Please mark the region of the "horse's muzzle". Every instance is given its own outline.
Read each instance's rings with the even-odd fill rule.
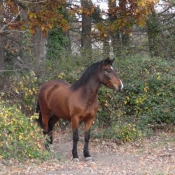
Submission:
[[[114,91],[118,92],[117,91],[119,92],[122,91],[123,87],[123,84],[120,84],[120,85],[116,87],[115,85],[114,90]]]
[[[123,88],[123,86],[121,85],[119,85],[119,91],[118,89],[119,93]]]

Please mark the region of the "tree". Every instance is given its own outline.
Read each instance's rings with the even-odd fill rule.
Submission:
[[[5,69],[4,68],[4,62],[5,56],[4,58],[4,53],[3,44],[4,46],[3,41],[3,36],[1,33],[0,38],[0,73],[1,75],[1,70]],[[0,28],[4,27],[3,26],[3,1],[1,0],[0,3]]]
[[[83,10],[82,15],[82,32],[81,36],[82,34],[81,41],[81,48],[82,48],[84,53],[86,54],[87,53],[89,54],[92,48],[91,43],[91,31],[92,25],[91,21],[92,19],[90,15],[90,13],[91,13],[89,9],[91,9],[92,5],[92,4],[91,0],[87,1],[88,0],[81,0],[82,12]]]
[[[28,60],[32,57],[40,60],[46,57],[46,48],[47,36],[49,31],[56,26],[60,28],[65,31],[70,27],[68,22],[61,13],[59,13],[58,9],[66,5],[66,1],[62,0],[58,1],[45,0],[33,1],[7,0],[4,0],[0,7],[4,9],[2,19],[5,19],[0,27],[0,33],[7,38],[7,36],[11,36],[11,38],[8,38],[10,44],[6,44],[6,50],[11,54],[9,51],[12,49],[11,44],[14,39],[16,47],[19,47],[15,51],[16,55],[12,58],[14,63],[19,66],[23,63],[29,62],[32,60]],[[19,58],[16,63],[14,59]],[[4,51],[1,52],[4,54]]]
[[[158,56],[159,55],[158,50],[158,38],[160,34],[159,22],[154,8],[153,6],[151,11],[153,12],[148,16],[148,18],[146,24],[148,37],[149,51],[152,57],[154,56]]]
[[[148,36],[150,35],[149,45],[152,56],[162,56],[166,58],[167,59],[175,59],[175,46],[174,48],[175,42],[175,10],[174,12],[175,6],[175,1],[173,0],[163,0],[162,4],[161,2],[159,6],[160,7],[161,5],[161,8],[159,8],[159,11],[155,13],[154,9],[153,12],[153,14],[148,19],[148,23],[147,27],[148,31]],[[151,33],[152,30],[152,35]]]
[[[71,51],[70,48],[72,47],[68,46],[69,44],[68,40],[67,33],[62,30],[63,29],[58,26],[56,26],[48,32],[47,50],[47,58],[50,59],[57,59],[61,56],[62,52],[66,50],[66,48],[68,48],[69,47],[69,49],[68,49],[70,52],[67,53],[70,53]],[[63,14],[65,19],[69,21],[70,19],[68,15],[68,14],[67,10],[63,7],[59,9],[58,8],[59,13],[61,13]]]
[[[92,4],[92,2],[87,0],[82,0],[81,4],[77,5],[70,2],[69,3],[65,0],[54,1],[50,0],[27,1],[15,0],[4,0],[3,7],[5,9],[4,18],[5,19],[4,24],[0,30],[1,35],[4,32],[8,33],[16,31],[20,31],[21,41],[25,35],[22,34],[29,32],[33,36],[31,39],[31,43],[34,44],[33,48],[30,52],[35,54],[39,59],[43,59],[46,51],[45,44],[47,42],[49,31],[57,28],[64,33],[69,30],[72,25],[69,22],[62,13],[58,12],[60,8],[65,8],[69,16],[78,16],[74,14],[78,14],[81,15],[82,25],[83,26],[79,26],[81,20],[77,19],[76,23],[78,24],[78,28],[82,27],[82,31],[78,31],[81,36],[81,47],[86,51],[92,50],[92,39],[106,42],[105,45],[110,43],[108,42],[111,38],[114,50],[118,53],[119,47],[115,48],[117,45],[122,47],[128,44],[129,36],[130,33],[134,24],[141,26],[145,25],[147,15],[151,13],[151,8],[156,2],[152,0],[128,0],[130,1],[122,0],[117,1],[115,0],[109,0],[109,9],[106,13],[110,18],[105,18],[99,17],[99,8]],[[96,22],[92,24],[92,17],[96,16]],[[23,51],[22,59],[27,57]],[[95,35],[92,31],[92,28],[95,28]],[[21,44],[19,45],[22,47],[25,45]],[[106,12],[100,11],[104,14]]]
[[[148,15],[151,14],[151,10],[154,5],[158,2],[158,0],[154,1],[155,0],[138,0],[140,1],[134,0],[128,0],[130,1],[122,0],[117,1],[115,0],[109,0],[108,3],[108,14],[109,18],[108,18],[104,21],[97,24],[96,27],[99,31],[101,37],[105,37],[108,35],[112,35],[112,38],[120,39],[121,40],[122,38],[122,44],[127,45],[129,35],[128,35],[132,30],[133,25],[137,24],[139,26],[143,26],[146,24],[146,20]]]

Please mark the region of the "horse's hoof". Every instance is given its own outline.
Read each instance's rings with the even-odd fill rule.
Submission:
[[[45,147],[47,151],[51,152],[55,151],[54,150],[53,144],[45,143]]]
[[[49,151],[54,152],[54,149],[53,144],[49,144]]]
[[[48,143],[46,143],[45,146],[46,150],[49,151],[50,151],[50,147]]]
[[[92,157],[87,157],[86,156],[85,161],[92,162],[93,161]]]
[[[73,162],[79,162],[79,158],[73,158]]]

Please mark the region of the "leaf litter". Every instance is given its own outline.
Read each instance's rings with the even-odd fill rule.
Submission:
[[[71,158],[72,141],[72,137],[70,131],[64,130],[65,131],[54,132],[54,136],[53,153],[60,156],[60,159],[53,159],[38,163],[32,160],[28,160],[27,162],[16,162],[15,160],[5,161],[4,159],[0,159],[0,175],[102,175],[168,175],[175,175],[175,133],[159,132],[150,138],[145,138],[139,141],[134,142],[125,144],[116,142],[116,140],[104,139],[105,140],[91,138],[89,149],[94,161],[90,162],[86,162],[83,156],[83,150],[84,142],[83,136],[80,136],[80,140],[78,144],[78,150],[80,161],[78,162],[73,162]]]

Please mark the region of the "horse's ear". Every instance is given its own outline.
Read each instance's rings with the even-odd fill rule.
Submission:
[[[111,59],[110,61],[109,57],[108,57],[103,61],[104,65],[106,65],[110,64]]]
[[[114,62],[115,58],[111,60],[110,61],[111,66],[113,62]]]
[[[115,58],[111,60],[110,60],[108,56],[104,61],[104,65],[108,65],[108,64],[112,65],[113,61],[114,63]]]

